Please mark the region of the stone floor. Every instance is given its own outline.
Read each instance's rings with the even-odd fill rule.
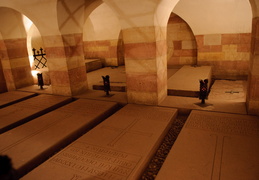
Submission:
[[[210,94],[208,98],[205,105],[200,104],[200,99],[192,97],[172,96],[167,96],[158,106],[171,107],[177,108],[183,113],[188,113],[194,109],[199,110],[212,111],[232,113],[246,114],[246,108],[245,104],[246,94],[246,81],[238,81],[220,80],[216,80],[212,86]],[[127,95],[125,92],[111,91],[111,96],[105,96],[105,93],[101,90],[94,90],[91,88],[94,84],[98,84],[102,85],[102,76],[109,74],[111,81],[111,85],[120,86],[126,84],[125,69],[124,67],[120,67],[116,68],[107,67],[97,70],[98,71],[93,71],[87,74],[89,90],[83,94],[76,96],[76,98],[84,98],[98,100],[111,101],[118,102],[121,104],[127,104]],[[44,89],[42,90],[36,85],[18,89],[22,91],[32,92],[42,94],[40,93],[52,94],[51,86],[44,86]],[[168,75],[168,79],[174,75],[178,71],[180,67],[176,67],[174,68],[168,69],[167,73]],[[188,77],[183,75],[182,79],[175,79],[181,81],[185,82]],[[167,83],[173,83],[172,81]]]
[[[171,96],[167,96],[158,106],[178,109],[178,115],[171,128],[158,149],[156,154],[150,162],[141,179],[166,179],[171,176],[170,172],[167,168],[172,166],[180,171],[182,166],[185,172],[173,174],[181,179],[186,180],[193,180],[186,172],[190,172],[199,180],[206,179],[205,176],[209,179],[227,179],[225,180],[240,179],[257,180],[259,176],[256,170],[259,166],[257,151],[259,146],[258,141],[258,130],[259,128],[258,117],[252,117],[247,115],[246,107],[245,103],[246,97],[247,82],[243,80],[242,81],[224,80],[215,80],[211,87],[209,96],[205,104],[201,104],[201,101],[197,98],[191,97]],[[102,84],[102,76],[109,74],[114,84],[121,85],[126,82],[125,75],[125,70],[122,66],[118,68],[103,68],[100,72],[94,71],[88,74],[89,87],[96,83]],[[86,92],[74,98],[119,102],[123,106],[127,104],[127,94],[123,92],[112,91],[110,96],[107,97],[103,91],[97,90],[90,89]],[[37,85],[20,89],[20,91],[39,93],[52,94],[51,86],[45,86],[41,91]],[[168,78],[176,73],[179,68],[168,69]],[[236,176],[235,170],[230,163],[234,163],[234,167],[238,169],[240,176]],[[181,154],[178,158],[174,159],[174,152]],[[250,175],[246,176],[242,171],[245,170]],[[181,164],[181,158],[187,162]],[[196,158],[197,153],[203,158]],[[184,82],[185,75],[180,79]],[[205,143],[207,148],[201,148]],[[236,145],[233,150],[232,145]],[[192,149],[196,154],[192,154]],[[204,168],[199,169],[199,165]],[[197,167],[197,171],[192,171]],[[193,124],[194,129],[189,123]],[[194,132],[195,135],[189,135]],[[246,133],[252,133],[252,136]],[[173,165],[170,159],[173,159]],[[201,118],[197,118],[198,114]],[[237,147],[242,145],[242,148]],[[202,160],[201,165],[199,160]],[[199,121],[197,125],[196,121]]]

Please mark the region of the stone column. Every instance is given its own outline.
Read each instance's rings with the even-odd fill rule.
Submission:
[[[82,34],[71,34],[60,36],[62,35],[50,36],[44,36],[43,39],[46,50],[46,55],[48,60],[48,64],[51,82],[53,94],[70,96],[79,94],[83,92],[87,89],[87,82],[85,68],[84,60]]]
[[[251,53],[251,60],[249,76],[248,82],[249,86],[248,85],[247,100],[247,109],[249,114],[252,114],[259,115],[259,17],[255,17],[254,19],[253,17],[252,30],[252,34]]]
[[[125,53],[126,79],[127,77],[127,90],[128,102],[131,103],[141,104],[156,105],[164,99],[167,93],[166,56],[166,41],[160,37],[165,37],[165,28],[147,27],[133,27],[135,28],[124,29],[123,34]]]
[[[2,66],[7,88],[9,91],[18,89],[24,87],[28,86],[33,85],[33,79],[31,74],[31,70],[28,57],[27,47],[26,42],[26,38],[19,38],[17,39],[9,39],[3,40],[2,39],[0,48],[1,50],[1,56]]]

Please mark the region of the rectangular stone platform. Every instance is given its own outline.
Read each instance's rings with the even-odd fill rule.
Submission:
[[[11,92],[0,93],[0,108],[2,108],[13,104],[21,101],[32,97],[37,95],[35,93],[31,93],[15,91],[9,91]]]
[[[18,170],[20,176],[25,174],[65,146],[73,141],[116,111],[118,107],[117,103],[82,99],[80,99],[73,102],[35,119],[14,129],[0,135],[0,154],[7,154],[12,160],[14,168]]]
[[[259,180],[259,154],[259,117],[233,114],[210,112],[200,111],[196,111],[192,111],[164,163],[158,174],[156,180],[163,180],[172,178],[179,180],[191,180],[195,179],[200,180]]]
[[[56,179],[61,180],[82,179],[98,179],[107,180],[130,179],[134,180],[139,179],[145,168],[166,134],[177,114],[177,109],[128,104],[123,108],[77,140],[49,159],[22,178],[22,180],[36,180]]]
[[[100,59],[85,59],[86,72],[90,72],[95,70],[103,68],[102,60]]]
[[[29,121],[37,117],[57,108],[68,103],[72,101],[71,97],[56,96],[50,95],[39,95],[32,98],[25,100],[4,108],[0,109],[0,115],[1,119],[0,124],[0,134],[13,128],[19,125]]]
[[[198,97],[199,95],[200,84],[199,81],[200,80],[208,79],[209,81],[208,87],[210,87],[211,79],[212,67],[210,66],[186,66],[188,65],[184,66],[168,79],[168,95],[177,96],[194,97]]]

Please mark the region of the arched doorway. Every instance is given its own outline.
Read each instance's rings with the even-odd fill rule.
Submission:
[[[85,22],[84,27],[84,32],[83,36],[84,44],[84,54],[87,71],[88,87],[89,89],[98,90],[103,90],[102,76],[110,75],[111,91],[122,92],[126,92],[126,79],[124,57],[124,47],[123,40],[120,23],[117,17],[110,8],[104,3],[100,3],[89,15]]]
[[[31,73],[31,69],[28,57],[27,44],[26,35],[27,37],[26,31],[23,20],[23,15],[19,12],[10,8],[1,7],[0,10],[1,17],[0,20],[1,24],[0,31],[2,35],[2,42],[3,46],[1,46],[1,50],[2,54],[1,61],[6,84],[8,91],[13,90],[32,85],[33,81]]]
[[[27,46],[30,63],[32,75],[33,76],[34,84],[37,85],[38,83],[38,79],[37,75],[38,73],[42,74],[45,88],[51,85],[51,82],[49,74],[48,63],[46,55],[45,48],[41,35],[38,29],[32,21],[25,16],[24,17],[24,22],[27,33]]]

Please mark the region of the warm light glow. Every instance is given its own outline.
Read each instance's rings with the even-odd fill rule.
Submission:
[[[23,15],[23,20],[24,26],[26,30],[27,33],[31,27],[33,23],[30,19]]]
[[[31,70],[31,73],[33,77],[37,77],[37,74],[41,72],[36,70]]]
[[[31,69],[33,68],[34,58],[33,56],[29,56],[29,60]]]

